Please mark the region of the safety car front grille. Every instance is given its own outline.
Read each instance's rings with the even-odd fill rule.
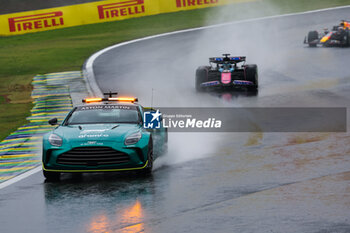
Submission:
[[[58,156],[57,163],[67,165],[80,165],[91,166],[106,165],[119,164],[129,162],[130,158],[129,158],[128,154],[115,150],[109,147],[78,147],[73,149]]]

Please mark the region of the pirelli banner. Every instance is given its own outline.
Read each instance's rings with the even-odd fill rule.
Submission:
[[[0,15],[0,36],[15,35],[43,31],[75,26],[89,24],[121,20],[132,18],[171,12],[224,5],[242,2],[253,1],[251,0],[108,0],[101,1],[47,9],[9,14],[4,15]]]

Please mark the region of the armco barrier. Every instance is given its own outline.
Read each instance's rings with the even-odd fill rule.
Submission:
[[[39,75],[34,77],[32,84],[34,88],[32,93],[32,97],[34,100],[34,105],[31,116],[27,118],[30,122],[30,123],[17,129],[0,143],[0,183],[10,179],[33,168],[41,165],[41,139],[43,134],[53,129],[53,126],[48,125],[48,120],[55,117],[62,121],[64,117],[72,108],[72,102],[70,94],[70,89],[67,84],[73,82],[78,82],[83,79],[81,72],[65,72],[63,73],[56,73],[44,75]]]
[[[16,35],[21,34],[57,29],[81,25],[98,23],[121,20],[137,17],[187,10],[224,5],[242,2],[255,1],[257,0],[108,0],[74,5],[47,9],[0,15],[0,36]]]

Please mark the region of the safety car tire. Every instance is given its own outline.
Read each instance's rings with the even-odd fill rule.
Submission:
[[[60,173],[59,172],[55,172],[47,171],[43,170],[43,174],[47,181],[59,181],[60,177]]]
[[[149,141],[148,148],[148,152],[147,157],[148,163],[146,167],[144,169],[140,170],[140,173],[143,175],[151,175],[153,167],[153,143],[152,136]]]

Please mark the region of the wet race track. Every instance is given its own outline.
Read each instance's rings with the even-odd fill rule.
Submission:
[[[184,232],[312,232],[323,233],[330,232],[341,233],[350,232],[350,146],[348,133],[257,133],[173,133],[169,135],[169,153],[156,161],[153,176],[145,178],[131,173],[115,174],[105,174],[63,175],[60,183],[46,183],[41,173],[37,173],[19,182],[0,190],[0,232]],[[96,81],[102,91],[118,90],[121,94],[138,95],[141,104],[147,106],[151,104],[152,87],[154,94],[154,106],[167,107],[348,107],[350,98],[350,48],[322,48],[312,49],[301,44],[308,31],[338,24],[340,19],[349,19],[350,7],[307,14],[231,24],[209,29],[186,32],[137,42],[112,49],[98,57],[93,65]],[[247,56],[248,63],[256,63],[259,67],[260,90],[258,96],[247,96],[245,92],[233,93],[196,93],[194,87],[194,75],[196,67],[207,64],[209,56],[220,56],[223,52],[239,56]]]

